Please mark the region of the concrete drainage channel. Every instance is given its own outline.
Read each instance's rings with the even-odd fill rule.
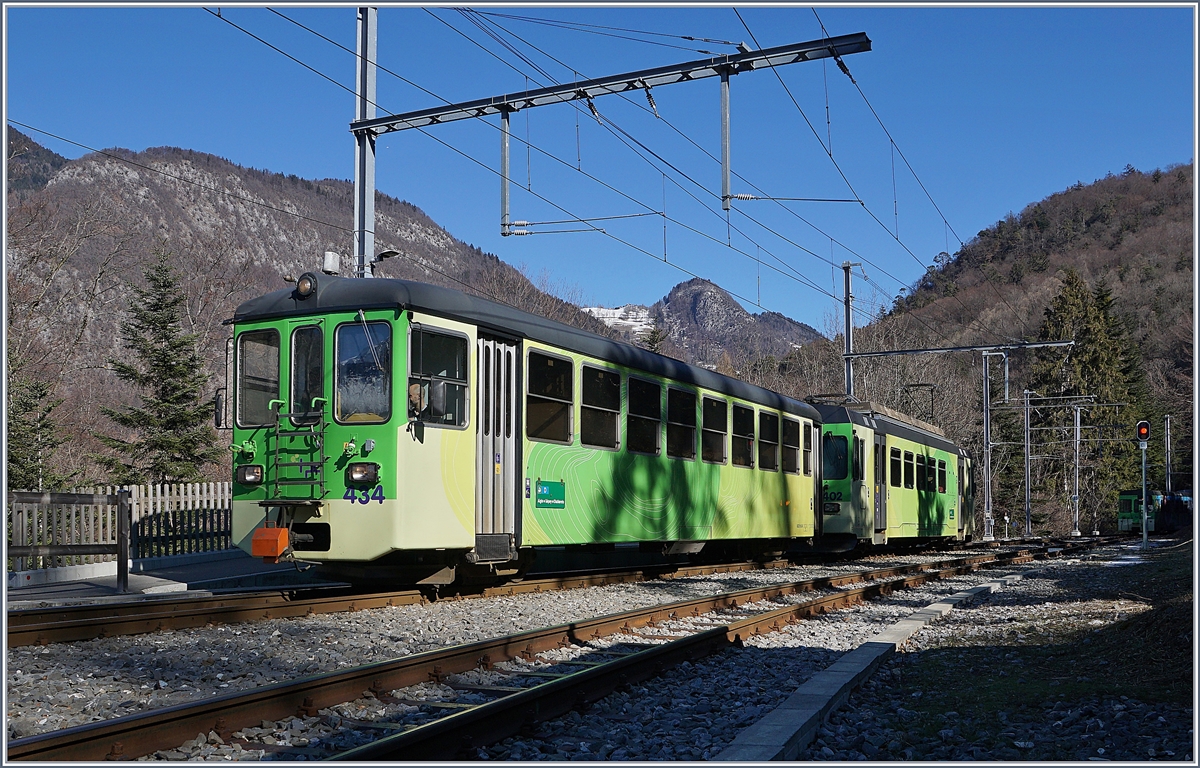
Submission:
[[[742,731],[727,748],[710,759],[726,761],[761,762],[779,760],[795,760],[814,739],[818,729],[827,716],[846,702],[852,690],[860,685],[891,655],[921,628],[947,614],[959,605],[1002,588],[1022,579],[1023,575],[1010,575],[977,587],[956,593],[912,614],[844,655],[833,665],[813,676],[780,705],[753,725]]]

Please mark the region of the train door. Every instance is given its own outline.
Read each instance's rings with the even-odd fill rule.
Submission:
[[[887,527],[887,519],[886,500],[887,496],[886,479],[886,465],[887,459],[886,436],[879,432],[874,432],[874,528],[875,532],[885,531]]]
[[[480,336],[477,345],[478,403],[476,469],[477,482],[475,523],[476,537],[476,556],[479,561],[505,561],[515,557],[517,541],[517,482],[520,472],[518,392],[519,388],[520,352],[518,344],[508,341]]]

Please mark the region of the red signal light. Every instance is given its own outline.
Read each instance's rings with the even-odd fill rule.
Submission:
[[[1150,423],[1144,420],[1137,423],[1136,428],[1137,439],[1140,441],[1145,441],[1149,439],[1150,433]]]

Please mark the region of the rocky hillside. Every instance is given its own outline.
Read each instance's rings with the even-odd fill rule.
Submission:
[[[814,328],[773,312],[751,314],[720,287],[706,280],[697,278],[673,287],[668,295],[652,306],[628,305],[617,309],[585,308],[584,311],[602,320],[630,341],[640,339],[652,328],[656,327],[666,334],[665,353],[711,368],[741,370],[753,361],[769,356],[781,358],[804,345],[822,337]]]

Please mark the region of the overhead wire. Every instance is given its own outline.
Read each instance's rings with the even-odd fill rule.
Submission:
[[[622,128],[614,121],[601,113],[593,104],[589,104],[590,109],[601,125],[611,132],[616,131],[622,135],[615,137],[656,169],[661,170],[656,167],[636,149],[629,145],[630,141],[690,182],[711,195],[716,196],[702,184],[654,151]],[[836,296],[826,291],[802,273],[781,259],[770,250],[763,248],[766,253],[793,272],[794,275],[783,273],[777,268],[767,265],[771,269],[799,282],[828,297],[838,300]],[[671,217],[667,217],[664,212],[664,217],[669,221],[722,247],[727,248],[755,261],[760,261],[748,252],[735,247],[730,243],[688,225],[681,221]],[[583,172],[585,176],[594,180],[613,191],[637,204],[653,211],[652,207],[620,190],[614,188],[590,174]],[[511,64],[479,44],[452,26],[447,24],[452,29],[477,46],[511,68],[519,74],[527,75]],[[691,192],[671,178],[673,184],[707,210],[715,214],[720,218],[720,214],[713,210]],[[759,224],[790,244],[808,253],[817,256],[814,252],[776,232]],[[520,40],[562,66],[567,67],[567,65],[520,37],[513,35]],[[539,151],[556,161],[570,167],[569,163],[539,149]],[[739,234],[754,242],[751,237],[735,227]],[[582,111],[576,102],[570,102],[577,111]],[[548,76],[551,81],[559,84],[553,76]],[[871,316],[860,312],[865,317],[870,321]],[[528,61],[528,57],[521,54],[522,60]],[[428,13],[438,19],[436,15],[426,9]],[[538,72],[546,72],[542,68],[538,67]],[[505,44],[506,49],[512,50],[511,46]],[[445,24],[445,20],[439,19]]]
[[[673,262],[665,261],[660,260],[657,256],[642,248],[601,228],[589,224],[586,220],[581,218],[571,211],[540,194],[532,191],[530,194],[539,199],[570,217],[574,220],[588,225],[590,231],[604,235],[623,245],[648,256],[658,262],[667,264],[691,277],[701,279],[707,279]],[[467,153],[459,149],[428,132],[424,127],[417,127],[416,130],[466,159],[495,174],[500,176],[500,172]],[[214,16],[228,23],[256,40],[262,42],[273,50],[279,51],[279,49],[239,26],[231,22],[224,16],[204,9]],[[766,310],[767,309],[754,301],[733,291],[724,289],[729,294],[753,306],[757,306],[761,309]],[[357,95],[355,91],[323,73],[320,73],[322,78],[351,93]],[[535,146],[538,151],[551,157],[555,156]],[[286,57],[294,61],[300,62],[289,54],[283,53]],[[267,9],[286,19],[287,17],[272,9]],[[315,72],[317,71],[310,66],[302,63],[305,68]],[[437,97],[448,104],[451,103],[438,95]],[[303,28],[308,28],[294,21],[292,22]],[[328,40],[330,39],[318,33],[317,34],[324,39]],[[436,96],[426,89],[422,88],[426,92]],[[333,43],[339,47],[345,48],[339,44]],[[646,206],[649,210],[653,210],[651,206]],[[613,191],[620,193],[620,191],[613,188]],[[382,109],[377,103],[376,107]],[[555,160],[562,160],[555,157]],[[403,78],[407,83],[407,79]]]
[[[778,81],[815,137],[826,153],[834,167],[853,194],[861,199],[829,148],[825,146],[818,133],[773,63],[770,66]],[[927,273],[928,268],[904,242],[895,234],[889,231],[884,222],[867,206],[865,202],[861,202],[863,210],[906,252],[910,255],[915,262],[922,267],[923,273]],[[755,35],[736,7],[733,11],[756,45],[761,48]],[[840,57],[835,54],[834,58],[839,67],[857,87],[857,83]],[[1009,338],[990,329],[984,328],[980,330],[987,334],[1001,338]],[[967,309],[960,299],[956,296],[952,296],[963,308]],[[826,31],[825,36],[829,38]]]
[[[906,166],[943,222],[949,233],[953,234],[961,247],[964,243],[944,214],[895,140],[861,87],[855,79],[851,77],[851,82],[889,140],[894,153],[898,153]],[[991,277],[979,266],[981,273],[996,295],[1016,317],[1020,316],[995,285]],[[824,36],[827,40],[829,35],[815,7],[812,9]],[[958,299],[959,305],[963,303]]]

